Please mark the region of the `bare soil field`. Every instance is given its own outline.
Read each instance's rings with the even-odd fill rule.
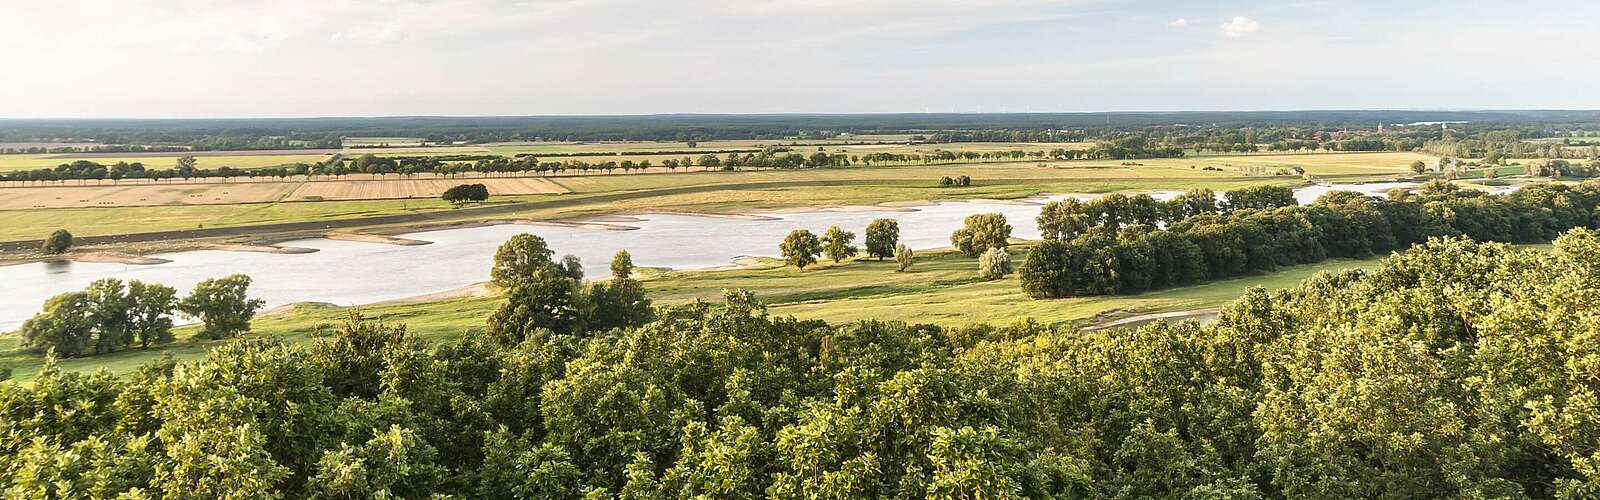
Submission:
[[[348,200],[403,198],[434,198],[450,187],[465,183],[483,183],[493,195],[566,193],[565,188],[542,178],[488,178],[467,180],[457,179],[333,180],[269,182],[232,182],[101,185],[60,185],[0,188],[0,210],[137,206],[230,204],[287,201]]]

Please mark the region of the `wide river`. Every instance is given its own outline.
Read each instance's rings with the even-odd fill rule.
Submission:
[[[968,214],[1002,212],[1014,228],[1013,237],[1036,240],[1040,234],[1034,222],[1042,198],[1022,203],[980,202],[944,202],[908,209],[869,207],[781,213],[758,213],[760,220],[737,218],[658,214],[632,216],[638,220],[614,223],[637,228],[633,231],[539,225],[500,225],[410,233],[401,237],[433,242],[427,245],[411,246],[319,239],[288,241],[279,245],[317,249],[313,253],[289,254],[203,250],[153,255],[172,262],[154,265],[66,262],[33,263],[0,267],[0,332],[13,330],[39,310],[47,297],[83,288],[92,281],[106,277],[164,283],[184,294],[199,280],[240,272],[253,277],[250,295],[266,300],[268,307],[303,301],[356,305],[441,292],[487,280],[493,253],[501,243],[520,232],[542,236],[557,255],[572,254],[582,258],[588,278],[606,277],[611,256],[620,249],[628,249],[636,265],[680,269],[715,267],[744,256],[776,256],[780,240],[792,229],[803,228],[819,233],[833,224],[856,233],[858,246],[866,225],[875,218],[898,218],[902,242],[916,250],[949,246],[948,237]],[[1379,183],[1335,187],[1379,195],[1391,188],[1413,184]],[[1312,186],[1295,191],[1302,205],[1335,188]],[[1161,199],[1177,193],[1151,193]]]

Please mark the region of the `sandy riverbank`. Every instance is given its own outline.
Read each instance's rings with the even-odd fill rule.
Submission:
[[[215,243],[217,244],[206,245],[206,249],[223,251],[246,252],[268,253],[279,254],[303,254],[317,252],[318,250],[313,248],[295,247],[290,247],[262,244],[236,243]]]
[[[113,263],[135,265],[153,265],[171,262],[170,260],[155,257],[112,251],[92,251],[94,252],[74,253],[70,254],[65,258],[74,262],[93,263]]]
[[[433,242],[429,241],[386,235],[363,233],[337,232],[332,232],[324,235],[325,238],[332,240],[364,242],[396,245],[403,246],[416,246],[432,244]]]

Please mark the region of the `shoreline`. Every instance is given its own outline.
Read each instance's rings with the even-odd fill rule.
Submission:
[[[105,243],[81,247],[91,253],[118,256],[101,258],[114,262],[148,265],[159,264],[157,254],[202,250],[246,251],[277,253],[310,253],[316,249],[278,246],[282,242],[318,238],[409,246],[431,244],[427,240],[407,237],[419,233],[507,224],[515,224],[608,230],[637,230],[628,223],[645,221],[649,215],[666,215],[763,221],[782,220],[781,214],[836,211],[883,211],[908,212],[943,203],[991,203],[1017,205],[1041,205],[1054,199],[1071,198],[1086,200],[1098,198],[1112,193],[1072,193],[1042,192],[1016,198],[971,198],[896,200],[864,205],[800,205],[764,210],[750,210],[730,212],[699,212],[666,210],[646,211],[622,211],[585,216],[552,219],[494,218],[397,223],[391,225],[357,226],[349,230],[330,231],[326,229],[296,230],[262,234],[249,234],[249,226],[238,227],[240,234],[219,237],[126,243]],[[31,252],[0,255],[0,267],[45,261],[58,260]],[[1142,189],[1116,192],[1126,194],[1168,194],[1174,191]],[[1367,183],[1340,183],[1353,186]]]

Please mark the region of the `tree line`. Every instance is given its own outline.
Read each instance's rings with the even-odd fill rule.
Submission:
[[[855,233],[843,230],[838,226],[830,226],[820,237],[805,229],[797,229],[790,232],[780,244],[780,253],[786,265],[790,265],[802,270],[825,256],[836,263],[855,256],[864,249],[854,246]],[[891,218],[880,218],[870,222],[865,231],[864,250],[867,256],[881,260],[892,257],[905,259],[899,269],[903,271],[910,266],[910,252],[898,243],[899,231],[898,221]]]
[[[1147,197],[1108,197],[1088,204],[1072,200],[1048,204],[1037,219],[1045,240],[1029,250],[1020,273],[1023,290],[1035,298],[1134,293],[1273,270],[1280,266],[1316,262],[1335,257],[1359,258],[1405,248],[1438,236],[1464,236],[1475,241],[1523,243],[1549,241],[1565,229],[1596,226],[1595,207],[1600,204],[1600,183],[1588,182],[1575,186],[1556,183],[1531,184],[1506,195],[1492,195],[1435,179],[1413,193],[1399,188],[1383,199],[1346,191],[1329,192],[1308,206],[1298,206],[1287,187],[1256,187],[1228,192],[1220,203],[1210,190],[1192,190],[1164,204]]]
[[[172,341],[173,314],[177,312],[202,321],[202,327],[196,338],[215,339],[233,337],[249,330],[251,319],[264,302],[247,297],[250,277],[238,274],[199,282],[188,296],[179,299],[174,288],[165,285],[134,280],[125,283],[115,278],[105,278],[92,282],[82,291],[62,293],[48,299],[40,312],[25,322],[19,330],[25,349],[67,358],[112,353],[132,347],[146,348]]]
[[[1459,237],[1435,239],[1365,270],[1324,273],[1280,293],[1253,288],[1221,310],[1216,321],[1088,332],[1018,318],[1013,324],[946,327],[871,320],[841,324],[774,316],[748,292],[730,291],[718,305],[701,302],[657,309],[649,322],[607,329],[524,328],[521,335],[503,338],[474,329],[449,342],[424,343],[404,327],[356,316],[308,344],[250,338],[224,343],[194,361],[155,360],[125,379],[47,366],[32,384],[0,383],[0,486],[11,497],[622,498],[1591,498],[1600,494],[1600,473],[1591,467],[1600,425],[1591,312],[1599,307],[1600,237],[1581,228],[1558,238],[1551,250],[1521,249]],[[555,272],[556,262],[538,258],[499,262],[514,276]]]

